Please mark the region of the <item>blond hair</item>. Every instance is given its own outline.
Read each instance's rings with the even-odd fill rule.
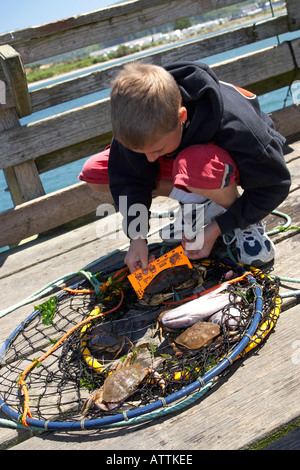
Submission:
[[[147,64],[139,62],[133,62],[126,65],[112,83],[111,95],[111,121],[113,133],[116,139],[127,148],[133,149],[142,149],[148,144],[152,143],[153,140],[175,129],[178,123],[179,116],[178,112],[181,105],[181,95],[177,84],[174,78],[164,68],[154,65]]]

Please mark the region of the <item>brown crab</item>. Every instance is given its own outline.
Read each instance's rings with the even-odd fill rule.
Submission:
[[[206,269],[203,265],[196,268],[190,268],[186,265],[182,265],[166,269],[157,274],[146,288],[143,297],[140,302],[143,304],[148,305],[155,306],[172,297],[174,290],[181,290],[190,287],[196,288],[202,284],[206,275]]]
[[[91,349],[96,357],[97,353],[106,352],[114,354],[113,359],[115,359],[120,353],[127,341],[133,349],[133,344],[126,336],[122,336],[112,331],[105,331],[101,325],[95,327],[87,337],[89,349]]]
[[[100,409],[106,411],[111,411],[121,406],[125,399],[129,397],[133,393],[148,374],[152,374],[153,379],[157,381],[164,391],[165,383],[158,373],[149,368],[143,366],[137,362],[130,364],[130,362],[133,356],[133,352],[130,352],[124,362],[125,363],[119,362],[116,368],[105,380],[101,388],[93,392],[84,403],[82,410],[83,417],[85,416],[90,408],[95,405]]]
[[[197,351],[201,348],[208,345],[212,343],[215,338],[220,335],[220,325],[210,322],[201,322],[201,321],[194,324],[178,336],[177,337],[171,345],[172,346],[176,356],[183,354],[183,352],[189,353]]]

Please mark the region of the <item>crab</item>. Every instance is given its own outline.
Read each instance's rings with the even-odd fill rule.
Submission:
[[[122,336],[112,331],[110,332],[105,331],[101,325],[94,328],[91,332],[87,337],[88,343],[89,348],[94,352],[106,352],[114,354],[113,359],[114,359],[119,355],[127,341],[133,349],[133,344],[126,336]]]
[[[175,342],[171,343],[176,356],[182,355],[183,352],[190,353],[197,351],[203,347],[208,345],[212,343],[215,338],[220,335],[220,325],[210,322],[201,322],[201,321],[194,324],[183,332],[173,340]]]
[[[203,265],[196,268],[190,268],[186,265],[181,265],[166,269],[157,274],[147,287],[145,289],[144,294],[140,302],[145,305],[155,306],[172,297],[174,290],[181,290],[190,287],[196,288],[203,284],[207,269]]]
[[[163,391],[165,388],[165,382],[157,372],[150,368],[144,367],[137,362],[130,364],[132,358],[134,354],[130,352],[123,363],[120,361],[115,369],[105,380],[102,386],[91,394],[85,402],[82,409],[83,416],[85,416],[93,405],[104,411],[111,411],[120,407],[126,398],[133,394],[147,375],[152,374],[153,379],[158,382]]]

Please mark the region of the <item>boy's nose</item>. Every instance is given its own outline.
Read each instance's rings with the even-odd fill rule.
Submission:
[[[159,158],[160,154],[156,152],[157,153],[146,153],[146,157],[149,162],[153,162],[157,160]]]

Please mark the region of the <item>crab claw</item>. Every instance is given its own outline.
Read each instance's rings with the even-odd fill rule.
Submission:
[[[166,382],[158,372],[150,368],[148,368],[147,370],[146,368],[146,373],[151,375],[150,379],[149,377],[149,382],[152,383],[156,382],[161,388],[164,393]]]
[[[156,382],[158,383],[162,390],[163,392],[165,389],[165,381],[158,372],[151,370],[153,371],[149,371],[153,373],[153,377]]]
[[[90,395],[85,401],[82,408],[82,415],[85,417],[91,407],[95,404],[96,404],[96,407],[100,402],[101,404],[103,393],[103,387],[100,388],[96,390],[92,393]]]

